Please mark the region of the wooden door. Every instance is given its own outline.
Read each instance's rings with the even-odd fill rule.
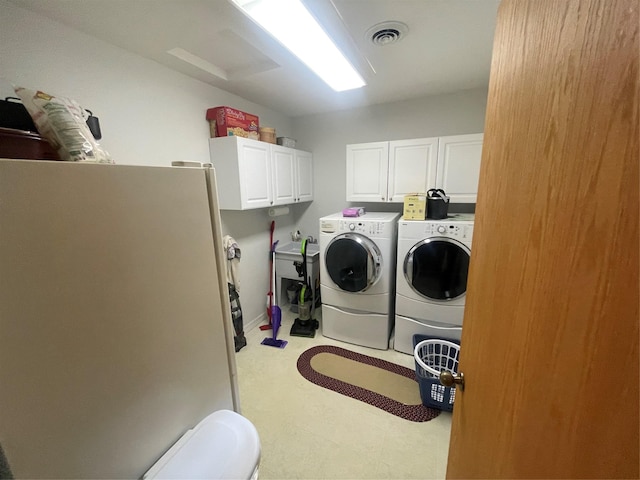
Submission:
[[[463,332],[460,368],[466,379],[465,390],[456,395],[447,478],[639,478],[638,309],[639,298],[638,57],[639,1],[633,0],[505,0],[499,9],[491,73],[475,227]]]

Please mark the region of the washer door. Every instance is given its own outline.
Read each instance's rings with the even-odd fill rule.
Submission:
[[[337,236],[328,244],[325,253],[325,264],[329,277],[340,289],[350,292],[363,292],[375,284],[380,277],[382,260],[380,251],[376,244],[365,236],[355,233],[345,233]]]
[[[455,299],[465,294],[466,289],[470,255],[470,249],[456,240],[444,237],[434,237],[423,240],[412,247],[406,255],[404,263],[404,274],[408,283],[414,291],[423,297],[431,300],[446,301]]]

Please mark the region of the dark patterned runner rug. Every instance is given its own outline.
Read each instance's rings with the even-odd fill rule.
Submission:
[[[297,369],[304,378],[315,384],[352,398],[359,400],[407,420],[418,422],[426,422],[438,416],[440,411],[422,405],[414,370],[380,359],[361,354],[335,346],[315,346],[302,353],[297,362]]]

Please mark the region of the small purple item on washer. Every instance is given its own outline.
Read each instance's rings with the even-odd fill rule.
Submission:
[[[365,212],[364,208],[362,207],[349,207],[342,210],[343,217],[359,217],[359,216],[364,214]]]

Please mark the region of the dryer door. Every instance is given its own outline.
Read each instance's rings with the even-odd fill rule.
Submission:
[[[337,287],[348,292],[363,292],[375,284],[380,279],[382,260],[380,250],[374,242],[365,236],[355,233],[345,233],[337,236],[328,244],[325,253],[325,264],[328,274]]]
[[[454,239],[443,237],[434,237],[422,240],[413,246],[406,255],[404,263],[404,274],[408,283],[414,291],[423,297],[431,300],[448,301],[465,295],[470,256],[470,249],[460,242]]]

